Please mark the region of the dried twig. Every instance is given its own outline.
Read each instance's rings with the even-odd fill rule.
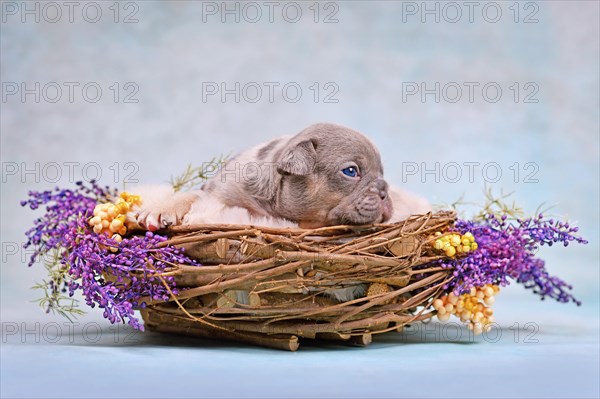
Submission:
[[[171,238],[162,244],[185,247],[203,266],[174,265],[167,275],[173,276],[181,290],[166,303],[153,302],[147,297],[148,306],[142,314],[150,330],[240,341],[287,350],[296,350],[299,344],[298,337],[333,340],[355,345],[369,345],[372,335],[399,329],[407,323],[430,318],[432,314],[424,309],[441,294],[440,287],[447,281],[449,271],[438,267],[414,268],[440,258],[431,248],[432,235],[437,231],[445,231],[455,222],[456,213],[447,211],[414,216],[398,224],[363,226],[334,226],[308,230],[300,229],[229,225],[207,225],[174,227],[164,232]],[[386,284],[390,291],[339,303],[322,295],[329,290],[371,283]]]

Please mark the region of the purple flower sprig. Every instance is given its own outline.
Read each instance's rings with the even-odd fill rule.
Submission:
[[[465,257],[452,259],[444,259],[437,261],[444,268],[452,269],[453,279],[444,288],[458,296],[469,291],[473,287],[480,287],[486,284],[508,285],[512,279],[544,298],[549,297],[561,302],[574,302],[580,306],[579,301],[569,292],[573,287],[557,277],[550,276],[543,260],[536,257],[536,252],[540,246],[561,243],[566,247],[571,241],[587,245],[587,241],[576,235],[578,228],[565,223],[547,219],[541,214],[533,218],[509,220],[506,215],[488,214],[483,220],[475,221],[458,220],[452,229],[462,234],[470,231],[475,237],[479,248]]]
[[[29,267],[52,249],[68,249],[64,244],[64,236],[70,231],[77,227],[79,219],[90,217],[97,202],[107,202],[112,196],[116,196],[117,191],[108,187],[102,187],[92,180],[89,187],[82,182],[77,182],[74,190],[57,188],[41,192],[29,191],[29,200],[21,201],[21,206],[28,206],[33,211],[46,204],[46,211],[43,217],[36,219],[32,228],[25,233],[28,239],[23,248],[32,246],[36,249],[30,259]]]
[[[176,264],[196,265],[194,261],[183,255],[181,250],[169,246],[157,249],[158,244],[166,240],[166,237],[147,232],[145,236],[134,236],[124,239],[119,243],[103,234],[96,234],[81,225],[81,228],[71,233],[67,240],[79,243],[71,248],[65,261],[69,266],[69,271],[74,283],[69,286],[69,294],[72,295],[78,289],[82,290],[87,305],[93,308],[97,305],[105,310],[103,316],[113,323],[127,321],[132,327],[143,330],[142,326],[134,315],[134,309],[147,306],[141,298],[148,298],[152,300],[165,301],[169,299],[170,293],[177,294],[174,278],[164,274]],[[118,251],[112,252],[109,247],[117,247]]]
[[[145,307],[144,297],[153,300],[167,300],[171,293],[177,293],[173,276],[161,275],[177,264],[197,265],[197,263],[183,255],[182,250],[169,246],[158,248],[158,244],[167,238],[147,232],[146,236],[130,236],[118,242],[104,234],[95,234],[88,225],[88,220],[98,202],[106,202],[117,195],[118,191],[100,187],[92,181],[90,187],[78,182],[75,190],[62,190],[57,187],[54,191],[30,192],[28,201],[22,201],[21,205],[36,209],[46,204],[46,213],[34,222],[34,227],[26,232],[27,240],[23,247],[33,247],[34,251],[29,262],[29,266],[50,252],[55,256],[47,267],[50,279],[35,287],[45,289],[46,298],[39,302],[48,305],[48,310],[58,310],[60,314],[75,313],[72,299],[69,306],[62,306],[60,292],[67,292],[71,298],[78,289],[82,291],[87,305],[93,308],[97,306],[104,309],[104,315],[111,323],[126,322],[136,329],[144,329],[134,314],[134,308]]]

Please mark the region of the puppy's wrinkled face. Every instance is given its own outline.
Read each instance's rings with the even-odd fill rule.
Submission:
[[[275,210],[282,217],[298,222],[301,227],[315,227],[342,224],[363,224],[387,222],[392,213],[392,205],[387,192],[388,186],[383,177],[383,169],[379,153],[372,143],[360,133],[341,126],[329,124],[318,124],[310,127],[295,137],[278,154],[278,172],[282,175],[275,200]]]

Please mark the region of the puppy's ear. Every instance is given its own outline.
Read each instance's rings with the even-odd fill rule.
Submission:
[[[313,173],[315,168],[317,159],[316,144],[311,140],[306,140],[301,142],[291,149],[286,149],[282,155],[278,166],[277,171],[282,174],[290,174],[300,176],[304,176]]]

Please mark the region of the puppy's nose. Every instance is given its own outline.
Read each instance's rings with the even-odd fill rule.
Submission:
[[[388,191],[388,185],[386,181],[382,179],[378,179],[375,181],[374,188],[375,190],[379,195],[382,200],[384,200],[387,198],[388,194],[387,189]]]

